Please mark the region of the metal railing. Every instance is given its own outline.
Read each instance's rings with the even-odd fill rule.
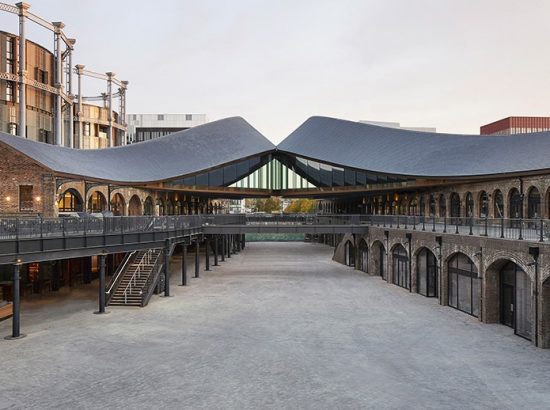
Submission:
[[[107,290],[106,291],[106,304],[108,305],[113,295],[112,291],[117,287],[128,265],[137,251],[133,251],[128,253],[113,275],[111,281]]]
[[[141,278],[141,274],[144,273],[150,274],[153,268],[156,264],[161,252],[157,252],[159,251],[154,249],[148,249],[143,255],[136,267],[136,270],[133,274],[125,288],[123,292],[124,298],[124,302],[126,305],[127,301],[128,295],[132,293],[133,288],[137,287],[137,280]]]
[[[415,216],[402,215],[302,214],[220,214],[214,215],[150,216],[108,217],[98,218],[94,217],[32,218],[0,218],[0,240],[15,240],[31,238],[44,238],[157,232],[178,231],[200,232],[203,226],[218,225],[366,225],[428,231],[443,233],[450,233],[542,242],[550,240],[550,220],[538,219],[516,219],[494,218]]]

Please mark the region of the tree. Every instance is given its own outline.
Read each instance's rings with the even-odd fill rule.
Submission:
[[[291,202],[284,210],[285,213],[316,213],[317,204],[315,200],[311,199],[296,199]]]

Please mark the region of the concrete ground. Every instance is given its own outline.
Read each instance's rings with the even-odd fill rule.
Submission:
[[[88,297],[78,298],[71,295],[41,306],[37,303],[24,305],[21,328],[29,336],[19,341],[0,340],[0,409],[168,408],[173,409],[385,409],[417,408],[428,409],[550,409],[550,351],[537,349],[502,325],[483,325],[472,317],[405,290],[330,261],[332,249],[323,245],[296,243],[255,243],[184,288],[179,286],[179,258],[173,262],[173,298],[154,297],[147,308],[110,308],[110,315],[92,315],[97,301]],[[11,322],[1,322],[0,335],[9,335]]]

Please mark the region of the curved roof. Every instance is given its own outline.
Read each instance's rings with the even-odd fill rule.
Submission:
[[[0,132],[0,142],[15,149],[40,164],[57,173],[85,177],[92,179],[123,183],[139,183],[163,181],[193,174],[252,156],[272,151],[276,148],[272,143],[241,117],[234,117],[212,122],[160,138],[136,144],[104,149],[88,150],[71,149],[33,141]]]
[[[445,177],[478,176],[536,171],[550,169],[550,132],[545,132],[502,136],[457,135],[423,132],[389,128],[325,117],[311,117],[279,144],[278,150],[299,156],[344,167],[348,167],[386,174],[423,177]]]

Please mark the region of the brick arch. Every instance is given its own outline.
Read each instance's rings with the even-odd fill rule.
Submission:
[[[498,189],[493,190],[492,195],[491,201],[492,203],[492,209],[490,209],[490,212],[492,212],[494,218],[506,217],[507,213],[507,199],[502,191],[503,190],[496,188]],[[497,198],[498,197],[499,193],[502,199],[501,210],[500,208],[501,216],[499,213]]]
[[[462,254],[466,256],[472,261],[478,272],[478,277],[482,269],[481,268],[480,259],[472,254],[469,254],[468,252],[460,250],[461,251],[454,251],[447,255],[446,256],[442,256],[443,261],[442,262],[445,267],[447,267],[449,262],[452,258],[458,254]]]
[[[387,251],[386,247],[383,240],[376,239],[372,241],[370,245],[369,254],[369,271],[371,274],[380,276],[387,277],[386,255]],[[381,256],[381,249],[383,254]]]
[[[126,199],[122,193],[123,192],[117,192],[113,194],[112,194],[110,199],[111,203],[111,210],[115,216],[125,216],[126,214],[126,209],[127,203]]]
[[[140,197],[136,194],[133,194],[128,202],[128,215],[131,216],[139,216],[143,215],[143,203]]]
[[[499,271],[507,262],[512,262],[516,264],[523,269],[523,270],[529,277],[532,282],[534,282],[534,268],[527,265],[533,261],[530,256],[528,261],[524,256],[522,252],[515,253],[506,251],[498,251],[488,259],[484,260],[485,273],[490,269],[498,268]]]

